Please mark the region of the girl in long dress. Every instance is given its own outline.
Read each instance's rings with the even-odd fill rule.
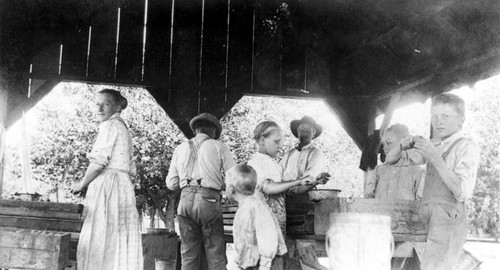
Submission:
[[[130,175],[136,172],[132,160],[133,150],[131,136],[124,121],[120,116],[120,112],[127,106],[127,101],[117,90],[105,89],[98,93],[97,97],[98,113],[100,122],[98,136],[89,157],[90,164],[82,181],[73,184],[72,192],[77,193],[87,188],[84,220],[77,249],[77,266],[79,270],[143,270],[143,262],[141,236],[139,228],[139,220],[133,184],[130,179]]]
[[[280,226],[282,232],[284,237],[286,230],[286,220],[285,197],[285,192],[292,187],[311,184],[307,179],[300,179],[291,181],[283,182],[282,179],[283,168],[277,163],[275,159],[281,147],[281,140],[283,136],[282,131],[278,124],[272,121],[263,121],[257,125],[254,131],[254,136],[257,146],[257,151],[247,163],[257,171],[257,185],[255,191],[259,193],[272,210],[276,217]]]

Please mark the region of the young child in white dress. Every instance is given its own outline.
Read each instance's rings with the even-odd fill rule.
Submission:
[[[275,216],[265,202],[263,202],[261,197],[253,195],[257,182],[257,175],[254,169],[247,165],[237,165],[228,171],[226,181],[226,193],[229,199],[238,202],[239,207],[235,215],[233,223],[233,230],[234,244],[236,252],[236,263],[240,269],[272,269],[274,270],[283,269],[283,264],[281,256],[285,254],[287,251],[283,236]]]

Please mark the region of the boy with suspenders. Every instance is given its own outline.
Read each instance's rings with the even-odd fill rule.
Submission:
[[[402,161],[412,164],[426,164],[427,168],[422,201],[421,218],[429,224],[429,230],[425,250],[421,260],[421,269],[425,270],[432,269],[442,270],[447,269],[455,269],[465,243],[467,234],[467,214],[465,206],[465,202],[472,194],[476,179],[480,158],[480,150],[476,143],[462,132],[462,128],[465,117],[465,108],[464,101],[456,95],[445,93],[433,98],[431,108],[431,122],[433,134],[433,139],[429,140],[419,137],[408,137],[402,140],[400,148],[396,148],[387,155],[386,160],[391,163]]]

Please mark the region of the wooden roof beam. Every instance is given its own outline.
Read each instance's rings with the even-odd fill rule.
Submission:
[[[402,30],[399,26],[395,26],[386,32],[380,35],[374,39],[361,46],[361,47],[354,51],[339,59],[339,61],[342,61],[356,55],[362,51],[367,47],[374,46],[379,46],[399,35],[401,35],[402,31]]]
[[[391,97],[392,96],[396,93],[402,93],[431,81],[435,76],[436,75],[432,74],[416,79],[408,80],[396,86],[382,92],[382,94],[378,94],[373,100],[374,103],[379,102]]]
[[[390,97],[395,93],[400,92],[402,93],[422,85],[429,83],[438,77],[449,76],[453,73],[461,69],[465,68],[469,68],[474,65],[482,62],[492,58],[500,56],[500,49],[496,48],[478,56],[459,61],[452,65],[448,65],[447,67],[437,70],[428,75],[421,75],[420,78],[411,79],[404,82],[397,86],[384,91],[374,97],[373,100],[374,103],[382,101]]]

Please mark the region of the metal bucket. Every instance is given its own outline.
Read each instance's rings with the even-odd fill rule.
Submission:
[[[340,270],[370,269],[375,270],[391,270],[391,260],[394,249],[394,243],[391,231],[391,217],[383,215],[348,213],[332,213],[330,216],[330,226],[326,238],[326,248],[329,258],[329,269]]]
[[[172,259],[156,258],[155,261],[155,270],[175,270],[176,268],[176,259]]]

